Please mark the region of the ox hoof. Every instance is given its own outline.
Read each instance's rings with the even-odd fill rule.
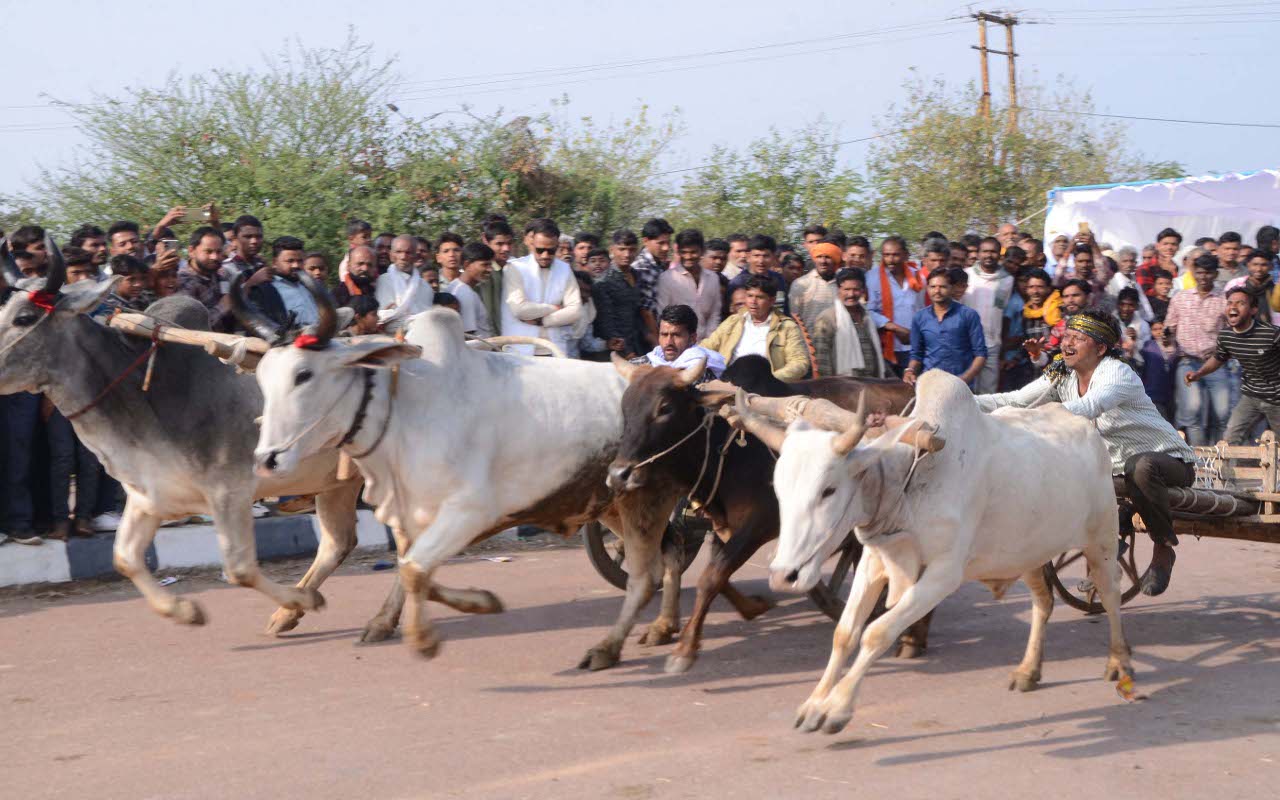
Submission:
[[[668,674],[681,674],[689,671],[696,661],[697,656],[673,653],[667,659],[663,670]]]
[[[922,657],[926,651],[926,646],[912,642],[904,642],[901,642],[896,653],[896,658],[907,659],[914,659]]]
[[[300,604],[300,610],[320,611],[325,608],[326,602],[323,596],[318,590],[311,588],[301,589],[303,598]]]
[[[1026,673],[1016,671],[1011,675],[1011,679],[1008,687],[1010,691],[1015,690],[1022,692],[1029,692],[1037,689],[1040,681],[1040,672]]]
[[[172,617],[176,622],[186,625],[204,625],[207,620],[206,616],[201,606],[193,601],[182,598],[178,598],[175,602]]]
[[[802,731],[809,733],[819,731],[828,734],[835,734],[844,729],[852,717],[852,712],[846,712],[830,713],[820,706],[813,709],[804,717],[799,726]]]
[[[395,632],[395,625],[378,620],[374,620],[369,622],[365,627],[359,639],[359,643],[364,644],[371,644],[384,641],[391,637]]]
[[[649,647],[658,646],[669,644],[675,640],[675,632],[671,626],[664,622],[659,621],[655,621],[638,640],[638,644]]]
[[[291,631],[297,627],[301,618],[305,612],[281,608],[273,614],[265,631],[267,636],[278,636],[284,633]]]
[[[736,609],[743,620],[750,621],[763,614],[773,608],[776,604],[773,600],[760,596],[745,596],[742,603]]]
[[[433,632],[413,633],[408,636],[408,642],[411,649],[422,658],[428,660],[434,659],[439,653],[443,640]]]
[[[480,600],[476,604],[472,613],[485,614],[495,614],[504,612],[505,608],[501,600],[492,592],[485,590],[478,590]]]
[[[1115,659],[1110,659],[1108,662],[1104,671],[1104,679],[1113,682],[1117,681],[1124,677],[1133,678],[1133,671],[1131,665],[1122,663]]]
[[[605,647],[594,647],[588,651],[579,663],[577,668],[598,671],[611,667],[619,661],[619,654]]]

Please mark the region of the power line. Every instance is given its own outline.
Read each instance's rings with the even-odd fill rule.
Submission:
[[[1280,123],[1227,122],[1223,121],[1182,119],[1101,113],[1097,112],[1074,111],[1022,106],[1022,110],[1049,113],[1086,116],[1141,121],[1147,121],[1171,123],[1220,126],[1274,129],[1280,129]]]
[[[479,83],[462,83],[451,86],[425,87],[421,91],[432,89],[448,90],[499,82],[505,82],[550,74],[571,74],[617,68],[624,68],[691,59],[696,59],[796,46],[818,44],[849,39],[866,38],[885,34],[946,25],[948,20],[910,23],[877,29],[806,39],[772,43],[736,48],[607,62],[566,67],[545,68],[518,72],[503,72],[398,82],[397,86],[410,86],[422,84],[455,81],[479,80]],[[480,79],[503,79],[498,81]]]
[[[529,84],[516,83],[522,78],[509,79],[510,85],[481,89],[459,94],[434,94],[438,91],[450,90],[458,87],[439,87],[394,96],[395,102],[457,97],[469,97],[479,94],[559,86],[604,80],[678,72],[729,65],[824,54],[837,50],[844,50],[954,35],[959,29],[874,41],[831,46],[821,50],[805,50],[797,52],[772,54],[677,66],[672,68],[599,75]]]
[[[647,177],[656,177],[699,170],[716,165],[716,161],[711,161],[696,166],[669,170],[652,174]],[[840,141],[833,144],[834,147],[840,147],[851,144],[864,142],[883,138],[897,134],[899,132],[889,132],[881,134],[850,140]]]

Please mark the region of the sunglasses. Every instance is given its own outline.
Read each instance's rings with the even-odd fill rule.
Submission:
[[[540,255],[553,254],[557,251],[558,247],[543,248],[539,248],[535,247],[533,249],[536,254]]]

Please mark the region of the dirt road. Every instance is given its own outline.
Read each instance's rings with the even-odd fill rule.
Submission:
[[[352,564],[324,586],[329,607],[280,640],[260,635],[272,608],[257,593],[190,576],[173,587],[197,597],[211,617],[205,628],[181,628],[153,615],[125,584],[54,597],[13,593],[0,598],[0,712],[5,740],[0,762],[0,796],[19,798],[623,798],[1026,797],[1264,798],[1280,793],[1280,547],[1186,539],[1172,589],[1160,599],[1142,598],[1125,609],[1143,701],[1126,705],[1100,677],[1105,659],[1105,625],[1059,604],[1048,632],[1043,687],[1024,696],[1005,689],[1024,645],[1030,609],[1020,586],[1001,602],[971,585],[942,605],[925,659],[883,662],[867,678],[853,722],[837,737],[796,733],[790,719],[824,667],[833,626],[802,598],[790,598],[755,622],[743,622],[720,600],[708,623],[703,657],[686,676],[661,673],[668,647],[646,649],[629,640],[620,666],[595,674],[573,668],[615,617],[622,597],[594,574],[581,550],[525,550],[506,563],[475,559],[449,565],[440,575],[448,585],[493,588],[510,609],[500,616],[466,616],[435,606],[446,641],[439,659],[423,663],[397,641],[361,648],[352,643],[388,588],[391,574]],[[765,594],[763,554],[739,575],[744,589]]]

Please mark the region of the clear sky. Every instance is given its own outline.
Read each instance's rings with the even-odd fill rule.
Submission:
[[[0,120],[0,194],[19,194],[41,166],[70,159],[85,140],[43,96],[78,101],[131,86],[160,84],[168,74],[258,66],[293,36],[307,46],[338,46],[351,26],[383,56],[396,56],[402,82],[392,98],[407,115],[422,116],[467,103],[482,112],[501,107],[515,114],[547,110],[551,99],[567,93],[574,113],[619,119],[644,102],[657,112],[679,106],[688,130],[665,166],[672,170],[700,163],[713,143],[741,145],[773,126],[786,131],[822,116],[839,124],[842,140],[871,135],[876,112],[895,100],[910,69],[958,83],[977,79],[976,23],[964,17],[970,9],[996,11],[1004,6],[933,0],[898,2],[794,0],[647,0],[643,3],[579,0],[537,3],[490,0],[481,3],[224,0],[212,7],[206,4],[86,0],[0,0],[5,35]],[[1280,34],[1280,2],[1112,0],[1042,0],[1043,6],[1014,8],[1028,23],[1016,29],[1020,81],[1066,76],[1093,94],[1098,112],[1151,117],[1280,124],[1274,102],[1276,37]],[[1130,138],[1146,157],[1181,161],[1191,173],[1280,167],[1280,128],[1227,127],[1134,121]],[[992,56],[993,93],[1005,93],[1005,60]],[[842,150],[847,161],[861,165],[867,144],[852,144]],[[993,28],[991,47],[1003,49],[1003,28]]]

